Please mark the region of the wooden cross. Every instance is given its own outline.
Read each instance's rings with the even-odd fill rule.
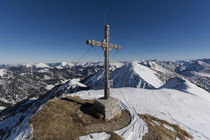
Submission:
[[[109,52],[111,49],[111,48],[119,50],[121,47],[122,46],[110,44],[110,40],[109,36],[110,32],[109,33],[110,29],[108,24],[106,25],[105,26],[105,37],[103,41],[101,42],[93,40],[87,40],[86,42],[88,45],[102,47],[104,51],[105,62],[105,66],[103,67],[105,67],[104,80],[104,98],[107,99],[109,98],[110,89],[109,78]]]

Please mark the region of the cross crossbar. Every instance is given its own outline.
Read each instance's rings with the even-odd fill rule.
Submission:
[[[110,48],[117,49],[117,50],[121,49],[121,46],[119,45],[107,44],[105,41],[105,43],[93,40],[87,40],[87,42],[86,42],[88,45],[102,47],[107,47],[108,46]]]

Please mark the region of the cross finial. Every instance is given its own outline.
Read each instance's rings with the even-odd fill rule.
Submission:
[[[105,26],[105,41],[108,45],[109,41],[109,35],[110,27],[107,23]]]

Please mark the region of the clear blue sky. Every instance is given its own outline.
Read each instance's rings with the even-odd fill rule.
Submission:
[[[210,0],[125,0],[50,0],[0,0],[0,64],[11,63],[24,63],[47,62],[70,61],[77,61],[82,54],[90,47],[85,44],[87,39],[92,39],[100,41],[104,39],[104,23],[110,24],[111,32],[111,43],[121,45],[123,48],[119,52],[115,59],[120,60],[153,59],[165,60],[182,59],[210,58]],[[93,61],[103,60],[103,52],[99,47],[94,48],[84,57],[84,61],[95,60]],[[116,51],[113,49],[111,55]],[[106,16],[104,17],[104,12]]]

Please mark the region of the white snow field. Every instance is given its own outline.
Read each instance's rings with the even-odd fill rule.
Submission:
[[[193,136],[195,140],[210,140],[210,95],[208,91],[204,98],[203,96],[199,96],[199,93],[196,95],[189,93],[172,89],[159,89],[153,90],[149,89],[127,88],[112,88],[111,91],[111,96],[119,99],[123,108],[127,110],[131,114],[132,120],[130,125],[120,130],[115,132],[122,136],[126,140],[140,140],[147,131],[147,127],[144,121],[140,120],[137,114],[150,114],[154,116],[167,121],[174,124],[178,124],[181,128],[185,130]],[[103,90],[91,90],[87,91],[81,91],[69,96],[79,96],[84,99],[99,98],[103,96]],[[94,134],[94,137],[97,137],[97,134]],[[79,138],[84,139],[84,136]],[[89,135],[85,137],[89,138]]]
[[[209,97],[210,93],[209,93],[205,90],[192,83],[187,80],[188,79],[182,78],[183,79],[176,77],[175,77],[171,79],[166,82],[161,88],[165,88],[174,89],[186,92],[190,94],[204,98],[210,102],[210,98]]]

